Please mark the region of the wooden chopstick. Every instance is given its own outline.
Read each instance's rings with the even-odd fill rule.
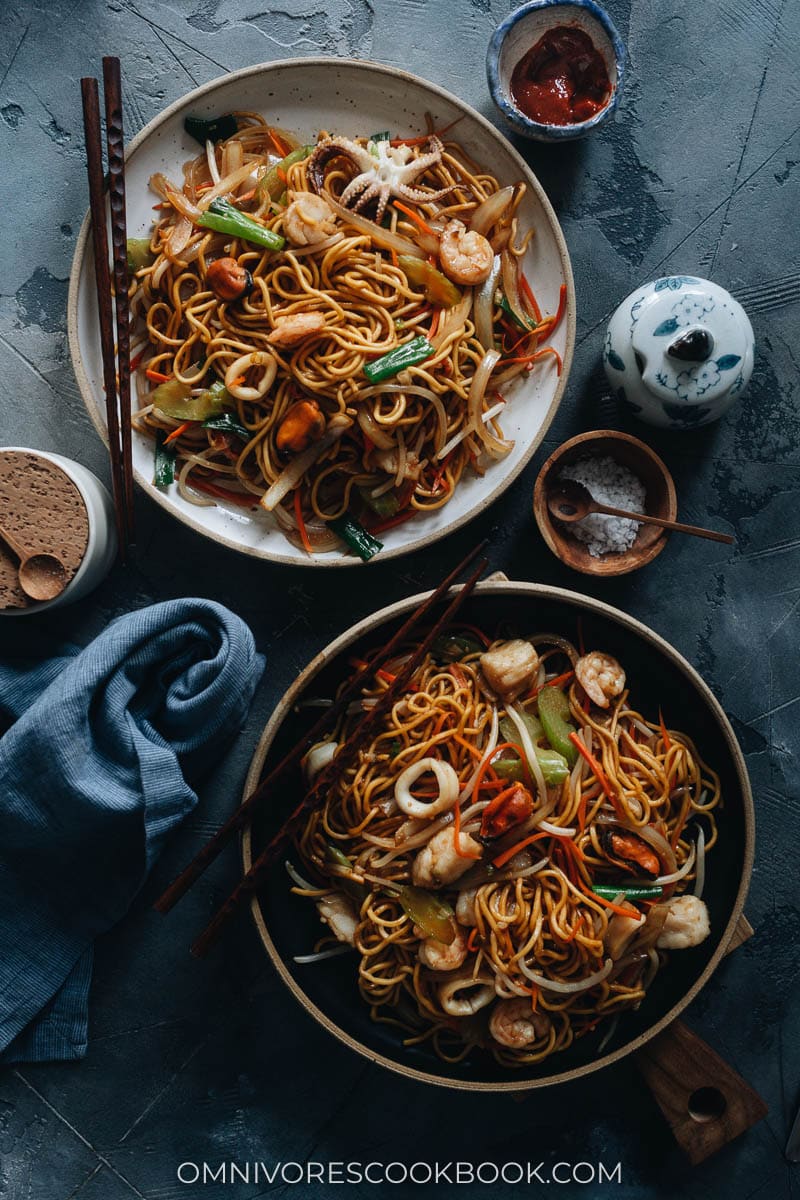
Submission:
[[[103,57],[103,71],[105,99],[112,251],[117,337],[117,360],[122,470],[128,540],[134,540],[134,499],[132,461],[130,342],[130,314],[128,297],[129,279],[127,252],[126,203],[124,166],[124,140],[120,61],[118,57]]]
[[[403,643],[417,625],[434,607],[451,586],[486,546],[485,540],[480,543],[452,570],[418,609],[414,611],[370,662],[357,672],[342,690],[334,702],[320,717],[298,742],[264,778],[228,820],[204,846],[155,903],[155,909],[165,915],[181,899],[239,830],[251,821],[255,811],[269,796],[280,777],[301,759],[307,750],[335,721],[354,695],[359,693],[366,680],[385,662],[389,660],[399,645]]]
[[[273,837],[191,948],[192,955],[203,958],[216,942],[226,926],[244,901],[258,891],[287,839],[292,836],[304,814],[319,801],[338,773],[350,763],[406,686],[435,639],[453,619],[478,582],[489,562],[484,558],[470,577],[458,591],[375,706],[361,719],[329,765],[320,772],[311,789]],[[418,621],[424,609],[424,604],[418,612]]]
[[[81,84],[95,272],[104,386],[116,527],[121,561],[127,561],[128,526],[117,394],[116,369],[107,229],[98,84],[94,77],[81,78]]]

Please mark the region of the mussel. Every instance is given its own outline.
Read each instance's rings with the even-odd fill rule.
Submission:
[[[616,825],[608,824],[600,827],[599,834],[600,845],[607,859],[614,864],[639,877],[653,881],[661,874],[662,869],[659,857],[649,843],[633,832]]]

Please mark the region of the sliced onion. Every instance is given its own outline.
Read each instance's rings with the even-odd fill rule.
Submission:
[[[360,407],[357,417],[358,424],[362,430],[379,449],[394,449],[394,439],[382,428],[368,409]]]
[[[432,344],[437,352],[449,338],[463,329],[472,309],[473,299],[473,292],[471,288],[466,288],[459,303],[445,311],[444,317],[440,321],[435,335],[431,340]]]
[[[523,328],[530,328],[530,318],[525,311],[519,294],[518,275],[518,269],[516,259],[505,249],[501,255],[501,267],[503,290],[507,302],[514,316]]]
[[[491,350],[494,346],[494,327],[493,322],[494,300],[497,284],[501,269],[501,258],[497,254],[494,259],[490,274],[486,280],[477,290],[475,295],[474,312],[475,335],[485,350]]]
[[[559,827],[546,821],[539,821],[539,829],[554,836],[558,836],[571,838],[578,832],[576,828],[563,827]]]
[[[617,1029],[619,1022],[619,1012],[613,1016],[609,1023],[609,1027],[598,1045],[597,1050],[597,1055],[601,1055],[613,1037]]]
[[[509,703],[506,707],[506,712],[517,730],[520,740],[520,744],[523,750],[538,791],[540,800],[545,801],[548,795],[547,786],[536,754],[534,745],[529,731],[518,708]],[[551,813],[541,812],[537,825]]]
[[[405,769],[397,779],[395,785],[395,800],[399,809],[408,817],[429,819],[453,808],[459,797],[459,780],[454,768],[443,760],[431,757],[425,757]],[[434,773],[438,787],[438,796],[430,802],[418,800],[411,792],[411,785],[427,772]]]
[[[508,186],[494,193],[479,205],[473,212],[469,222],[470,229],[485,236],[487,232],[505,213],[513,198],[514,186]]]
[[[317,962],[344,954],[352,952],[354,947],[348,944],[341,943],[322,951],[306,955],[300,955],[294,956],[293,961],[297,964],[308,964]]]
[[[302,768],[307,782],[311,783],[314,779],[335,757],[339,748],[339,743],[332,740],[318,742],[307,752],[302,761]]]
[[[578,652],[571,642],[559,635],[548,633],[544,633],[531,636],[527,639],[532,645],[536,646],[544,644],[556,646],[563,651],[568,658],[573,669],[578,659]]]
[[[313,549],[318,552],[326,552],[341,548],[341,539],[334,533],[326,522],[311,519],[305,521],[305,525],[307,538]],[[291,509],[286,509],[279,505],[273,511],[273,515],[276,521],[283,529],[287,537],[297,548],[306,549],[303,541],[299,534],[297,522]]]
[[[702,825],[698,830],[696,845],[696,860],[697,864],[696,879],[694,889],[694,893],[697,898],[701,900],[703,894],[705,879],[705,837]]]
[[[220,183],[221,179],[220,173],[216,161],[216,155],[214,142],[210,139],[207,139],[205,145],[207,162],[212,181],[215,185]]]
[[[374,222],[365,218],[342,205],[333,197],[326,192],[325,198],[336,213],[346,222],[361,232],[367,234],[375,243],[388,249],[394,249],[398,254],[411,256],[419,258],[425,258],[425,251],[415,242],[389,229],[385,229]]]
[[[344,239],[343,233],[338,232],[318,242],[301,247],[295,246],[287,247],[287,251],[289,251],[296,257],[300,257],[323,252]]]
[[[352,423],[348,417],[338,414],[332,418],[326,433],[319,441],[294,458],[282,472],[260,500],[260,505],[268,511],[273,511],[289,492],[295,488],[306,472],[321,455],[340,439]]]
[[[472,434],[472,428],[468,425],[464,427],[449,440],[435,453],[434,457],[438,460],[443,460],[458,445],[464,440]],[[482,420],[485,423],[492,419],[500,413],[505,406],[505,402],[500,402],[482,415]]]
[[[681,868],[666,875],[660,876],[653,881],[654,885],[667,885],[678,881],[686,876],[692,869],[694,865],[696,853],[694,844],[685,863]]]
[[[244,181],[252,171],[253,163],[249,162],[241,165],[235,170],[227,174],[212,188],[203,194],[198,203],[198,208],[200,212],[206,211],[213,200],[230,193]]]
[[[164,254],[172,260],[176,259],[185,248],[194,230],[192,223],[187,217],[180,215],[178,220],[172,228],[169,236],[163,247]]]
[[[613,966],[612,960],[608,958],[601,969],[581,980],[570,982],[564,982],[557,980],[553,980],[530,969],[524,960],[520,959],[517,964],[522,973],[532,982],[544,990],[561,994],[572,994],[588,990],[604,980],[610,972]]]
[[[487,385],[492,372],[500,357],[499,351],[489,349],[485,354],[472,379],[468,396],[468,415],[470,431],[476,433],[487,451],[495,458],[500,457],[510,452],[514,445],[513,441],[498,438],[491,434],[483,418],[482,406]]]

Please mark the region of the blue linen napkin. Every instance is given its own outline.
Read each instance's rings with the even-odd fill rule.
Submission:
[[[218,760],[222,747],[242,725],[264,665],[248,626],[223,606],[203,599],[179,599],[155,605],[118,618],[82,652],[72,647],[45,661],[9,660],[0,663],[0,726],[13,722],[0,739],[0,1063],[82,1058],[86,1051],[88,998],[94,939],[121,920],[161,851],[166,836],[198,802],[189,782]]]

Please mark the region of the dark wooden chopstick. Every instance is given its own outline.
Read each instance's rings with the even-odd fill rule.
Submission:
[[[118,59],[104,59],[109,165],[114,289],[110,267],[105,197],[105,187],[98,82],[94,77],[81,78],[81,85],[100,338],[113,493],[120,559],[125,562],[133,531],[133,485],[130,422],[130,386],[128,285],[121,92]],[[114,303],[117,323],[116,338],[119,349],[119,394],[114,322]]]
[[[432,610],[449,588],[462,574],[486,546],[485,540],[476,546],[443,580],[418,609],[414,610],[397,631],[365,667],[358,671],[342,690],[334,702],[320,717],[298,742],[260,782],[254,790],[228,820],[204,846],[154,904],[156,911],[166,914],[192,886],[239,830],[251,821],[255,811],[267,798],[282,775],[302,758],[308,748],[333,724],[352,697],[360,691],[364,683],[395,651],[406,639],[419,622]]]
[[[126,201],[124,167],[124,140],[120,61],[118,57],[103,57],[109,187],[109,201],[111,220],[112,253],[116,316],[119,410],[126,519],[129,541],[134,539],[134,503],[132,461],[130,345],[129,275],[127,257]]]
[[[216,942],[232,917],[236,914],[241,904],[262,886],[271,867],[288,839],[294,834],[304,814],[314,807],[337,776],[353,759],[404,689],[437,636],[453,619],[478,582],[488,564],[484,557],[470,577],[459,589],[404,666],[373,708],[367,712],[338,751],[331,763],[320,772],[313,786],[273,837],[191,948],[193,956],[204,957]]]
[[[111,297],[112,293],[104,192],[104,179],[98,83],[94,77],[81,78],[81,85],[93,245],[96,287],[112,481],[116,525],[121,559],[125,562],[128,540],[128,530],[118,406],[113,322]]]

